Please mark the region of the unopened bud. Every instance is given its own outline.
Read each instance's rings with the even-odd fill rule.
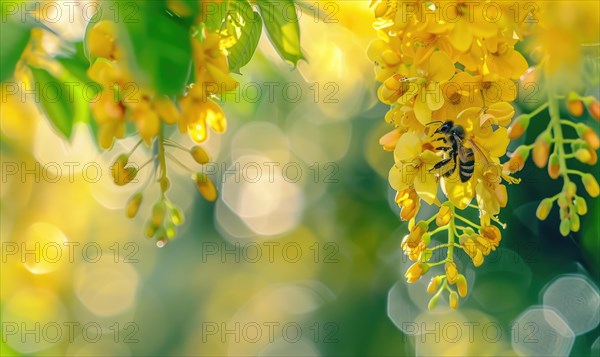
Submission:
[[[530,116],[526,114],[521,114],[523,115],[518,116],[511,125],[508,129],[508,135],[509,139],[513,140],[518,138],[522,136],[527,129],[530,121]]]
[[[184,223],[185,219],[183,212],[179,209],[177,208],[173,208],[171,211],[172,220],[175,225],[180,225]]]
[[[204,173],[198,173],[194,175],[195,184],[198,190],[201,195],[208,201],[215,201],[217,198],[217,191],[212,181]]]
[[[196,162],[202,165],[208,163],[210,160],[209,156],[203,148],[199,146],[195,146],[191,148],[190,152],[192,156]]]
[[[582,197],[576,197],[575,200],[575,204],[577,213],[580,215],[585,215],[587,212],[587,204],[584,198]]]
[[[553,179],[557,179],[560,175],[560,164],[558,154],[554,153],[550,155],[548,167],[548,172],[549,176]]]
[[[504,163],[504,169],[512,173],[522,170],[527,159],[529,155],[529,149],[524,146],[519,146],[512,155],[508,162]]]
[[[600,188],[596,179],[592,175],[588,173],[589,174],[584,174],[582,177],[582,181],[586,190],[590,196],[594,197],[598,197],[600,193]]]
[[[153,206],[152,219],[152,224],[157,227],[161,226],[163,222],[165,215],[165,207],[163,203],[164,202],[158,202]]]
[[[467,286],[467,282],[465,276],[461,274],[459,274],[456,284],[459,295],[464,298],[465,297],[466,297],[468,290]]]
[[[567,97],[567,107],[570,114],[576,117],[578,117],[582,116],[584,111],[584,107],[583,103],[578,95],[574,92],[570,92]]]
[[[146,227],[146,229],[145,233],[148,238],[152,238],[155,235],[156,231],[156,227],[150,222],[149,222]]]
[[[434,295],[430,300],[428,304],[428,310],[432,310],[437,306],[439,299],[439,295]]]
[[[135,217],[139,210],[142,200],[143,196],[141,192],[138,192],[131,197],[127,205],[127,215],[130,219],[131,218]]]
[[[580,220],[579,215],[576,214],[578,213],[572,213],[570,217],[570,230],[574,232],[578,232],[580,229]]]
[[[170,186],[170,182],[168,178],[166,177],[162,177],[160,180],[160,184],[161,190],[162,192],[166,192],[169,188]]]
[[[582,123],[578,123],[576,127],[577,132],[580,137],[587,142],[590,147],[594,150],[597,150],[600,146],[600,139],[593,129],[586,125]]]
[[[458,305],[458,301],[459,299],[458,294],[454,291],[452,291],[449,296],[449,305],[453,310],[457,309]]]
[[[573,182],[568,182],[565,186],[566,190],[567,198],[571,198],[575,196],[576,194],[577,187],[575,183]]]
[[[541,221],[545,220],[548,216],[552,208],[553,201],[549,198],[546,198],[541,201],[537,208],[536,213],[536,217]]]
[[[448,282],[448,283],[453,284],[455,283],[458,277],[458,271],[454,262],[450,261],[451,262],[446,262],[445,267],[446,278]]]
[[[589,150],[585,148],[581,148],[576,151],[575,152],[575,158],[579,161],[583,163],[587,163],[592,160],[592,156]]]
[[[561,234],[562,235],[566,237],[569,234],[570,230],[570,220],[567,218],[561,221],[559,229]]]
[[[547,164],[550,150],[550,143],[549,145],[550,140],[548,132],[544,132],[538,136],[534,144],[532,155],[532,159],[537,167],[542,168]]]
[[[434,276],[436,277],[432,277],[427,287],[427,291],[430,295],[431,294],[435,293],[438,289],[442,281],[443,280],[441,276]]]
[[[440,208],[436,217],[436,225],[439,226],[444,226],[448,224],[452,217],[452,211],[448,205],[442,205]]]

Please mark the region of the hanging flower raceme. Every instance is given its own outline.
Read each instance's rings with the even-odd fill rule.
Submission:
[[[130,152],[120,155],[111,167],[115,185],[126,185],[136,177],[139,171],[149,166],[154,170],[149,180],[156,180],[161,193],[159,201],[154,204],[151,216],[147,221],[146,236],[158,238],[157,245],[161,247],[174,236],[177,228],[184,220],[183,214],[166,196],[170,183],[167,173],[167,158],[191,172],[192,179],[200,194],[209,201],[214,201],[218,195],[215,186],[207,176],[182,164],[168,149],[187,151],[199,165],[207,164],[210,158],[199,145],[188,149],[164,137],[165,126],[177,125],[181,133],[188,133],[191,139],[197,143],[202,143],[207,139],[210,129],[217,133],[224,133],[227,127],[225,115],[216,101],[216,95],[235,89],[238,84],[229,74],[226,52],[221,44],[221,36],[215,33],[204,33],[201,41],[198,36],[190,37],[193,51],[194,81],[180,98],[174,100],[139,84],[127,66],[115,23],[104,20],[93,25],[87,37],[87,45],[90,56],[94,61],[88,71],[88,77],[100,85],[101,90],[97,98],[91,105],[92,113],[98,125],[98,142],[102,148],[110,148],[115,140],[125,136],[127,122],[132,121],[141,140]],[[129,157],[143,143],[153,147],[153,156],[137,168],[129,161]],[[147,187],[148,181],[140,191],[133,194],[127,206],[127,216],[132,218],[136,215],[143,200],[143,190]]]
[[[498,216],[509,200],[505,184],[518,182],[501,162],[509,144],[508,127],[516,111],[510,103],[516,96],[515,82],[527,69],[527,61],[514,47],[521,38],[512,36],[525,32],[523,25],[513,21],[492,22],[482,17],[484,2],[468,3],[456,2],[442,3],[391,1],[373,1],[376,19],[374,26],[379,32],[379,39],[373,41],[367,52],[375,66],[376,78],[381,84],[378,90],[379,99],[391,107],[385,118],[395,128],[381,139],[384,149],[394,153],[394,164],[389,173],[389,184],[397,191],[396,200],[401,209],[400,218],[409,221],[410,232],[403,240],[401,246],[407,256],[415,262],[406,273],[407,282],[414,282],[429,272],[432,267],[444,264],[444,273],[433,277],[427,291],[434,294],[428,307],[435,307],[441,293],[447,290],[451,308],[457,308],[459,298],[467,295],[467,283],[455,262],[454,252],[460,248],[479,267],[486,257],[497,248],[502,238]],[[427,218],[421,218],[418,211],[423,203],[439,207],[437,214]],[[430,243],[443,231],[447,236],[447,243],[435,245]],[[447,250],[446,259],[432,261],[437,249]],[[480,217],[476,223],[471,217],[475,214]],[[405,11],[408,5],[412,11]]]

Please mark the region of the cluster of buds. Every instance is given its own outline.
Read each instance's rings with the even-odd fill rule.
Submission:
[[[113,179],[116,185],[123,186],[129,184],[143,168],[152,163],[153,171],[146,183],[142,185],[142,188],[130,197],[126,207],[126,216],[132,219],[137,215],[143,200],[143,192],[151,181],[157,181],[160,191],[160,199],[153,205],[151,216],[147,219],[145,235],[149,238],[156,238],[158,247],[164,247],[167,242],[175,237],[177,231],[177,227],[184,223],[184,214],[177,206],[168,199],[167,192],[171,186],[167,174],[166,159],[169,158],[192,174],[192,178],[200,194],[208,201],[215,201],[217,197],[217,191],[213,182],[202,172],[194,172],[167,151],[168,147],[185,151],[200,165],[204,165],[210,162],[210,157],[202,147],[196,145],[189,149],[167,139],[155,140],[156,154],[138,168],[129,162],[129,158],[142,142],[137,144],[130,153],[119,155],[111,167]]]
[[[560,113],[558,109],[559,97],[549,97],[548,102],[543,104],[531,114],[524,114],[515,119],[509,131],[509,138],[513,140],[524,134],[531,118],[544,109],[549,108],[550,120],[546,129],[541,132],[532,144],[519,146],[513,153],[510,160],[504,165],[504,169],[511,172],[520,171],[523,167],[531,152],[532,160],[538,168],[546,167],[550,178],[555,179],[563,178],[564,184],[561,192],[551,197],[543,199],[538,206],[536,213],[538,219],[545,220],[551,211],[555,201],[560,209],[560,222],[559,231],[565,237],[571,232],[578,232],[580,228],[580,216],[587,213],[587,206],[584,198],[577,195],[577,186],[572,180],[571,175],[579,176],[588,195],[597,198],[600,194],[600,190],[597,180],[592,174],[568,168],[567,163],[570,158],[588,165],[596,165],[598,161],[597,151],[600,147],[600,139],[594,129],[584,123],[560,118]],[[566,109],[572,117],[578,118],[584,116],[586,106],[590,116],[596,120],[600,121],[598,100],[593,97],[582,97],[571,91],[566,97]],[[563,129],[575,134],[576,137],[567,138],[563,133]]]
[[[483,263],[485,257],[497,248],[501,239],[500,229],[492,225],[480,226],[457,213],[455,208],[451,203],[447,202],[440,206],[438,213],[429,219],[416,222],[410,221],[410,232],[402,239],[401,247],[408,258],[414,262],[405,273],[405,277],[409,283],[415,282],[428,273],[432,267],[444,264],[444,274],[432,277],[427,290],[429,294],[434,294],[429,303],[429,309],[435,308],[443,291],[448,291],[449,306],[453,309],[458,308],[459,296],[464,298],[467,294],[468,288],[465,276],[459,272],[453,256],[454,249],[461,249],[469,256],[476,267]],[[432,237],[442,232],[446,232],[449,243],[431,246]],[[436,253],[438,249],[447,249],[448,252],[444,259],[435,261]],[[460,230],[459,241],[455,242],[454,237]],[[434,230],[429,229],[435,219],[435,226]],[[460,222],[469,224],[463,227]]]

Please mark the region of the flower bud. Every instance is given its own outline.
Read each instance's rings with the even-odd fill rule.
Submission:
[[[593,129],[586,125],[582,123],[578,123],[576,127],[577,132],[580,137],[587,142],[590,147],[594,150],[597,150],[600,146],[600,139]]]
[[[570,114],[576,117],[578,117],[582,116],[584,111],[584,107],[583,103],[578,95],[574,92],[570,92],[567,97],[567,107]]]
[[[443,226],[447,225],[450,221],[452,217],[452,211],[449,206],[444,204],[440,208],[437,214],[436,219],[436,225],[439,226]]]
[[[432,277],[427,287],[427,291],[430,295],[431,294],[435,293],[438,289],[443,279],[441,276],[434,276],[436,277]]]
[[[554,153],[550,155],[548,168],[548,172],[549,176],[553,179],[557,179],[560,175],[560,164],[558,154]]]
[[[176,231],[176,227],[174,223],[170,221],[166,223],[165,228],[166,237],[170,239],[172,239],[175,237]]]
[[[583,163],[587,163],[592,160],[592,156],[589,150],[584,148],[581,148],[576,151],[575,152],[575,158],[579,161]]]
[[[553,200],[549,198],[544,198],[540,203],[537,208],[536,212],[536,216],[539,220],[544,221],[548,216],[552,208]]]
[[[155,235],[156,231],[156,227],[150,222],[149,222],[146,227],[146,229],[145,233],[148,238],[152,238]]]
[[[466,297],[468,290],[467,286],[467,282],[465,276],[461,274],[459,274],[456,284],[459,295],[464,298],[465,297]]]
[[[434,295],[430,300],[428,304],[428,310],[433,310],[437,305],[439,300],[439,296],[441,295]]]
[[[170,182],[168,178],[166,177],[161,177],[160,182],[161,191],[164,193],[165,192],[169,189],[170,185]]]
[[[416,262],[411,265],[405,274],[405,276],[407,280],[407,282],[412,283],[416,281],[429,270],[429,265],[426,263],[420,262]]]
[[[584,198],[582,197],[576,197],[575,200],[575,205],[577,214],[581,215],[585,215],[587,212],[587,204]]]
[[[557,203],[560,208],[564,209],[568,208],[569,204],[565,194],[560,194],[557,200]]]
[[[570,230],[573,232],[578,232],[580,229],[580,219],[578,214],[573,212],[570,216]]]
[[[153,206],[152,219],[152,224],[156,227],[158,227],[162,225],[165,215],[165,207],[163,202],[158,202]]]
[[[119,186],[123,186],[131,182],[136,176],[138,172],[137,168],[132,167],[128,167],[123,170],[119,170],[116,174],[116,176],[113,176],[114,182],[115,184]]]
[[[567,218],[561,221],[559,229],[561,234],[561,235],[566,236],[569,234],[570,230],[570,220]]]
[[[454,310],[457,309],[458,305],[458,299],[459,301],[458,294],[454,291],[452,291],[449,296],[449,304],[450,308]]]
[[[184,223],[185,219],[185,217],[182,211],[176,207],[171,210],[171,218],[174,224],[176,225],[180,225]]]
[[[600,193],[600,188],[597,181],[592,175],[588,173],[589,174],[584,174],[582,177],[582,181],[585,188],[589,195],[593,197],[597,197]]]
[[[210,160],[209,156],[203,148],[199,146],[195,146],[191,148],[190,152],[192,156],[196,162],[202,165],[208,163]]]
[[[508,129],[508,136],[510,140],[516,139],[522,136],[527,129],[530,121],[530,116],[526,114],[521,114],[523,115],[518,116],[511,125]]]
[[[382,136],[379,140],[379,144],[382,145],[384,150],[387,151],[394,151],[394,150],[399,139],[401,135],[400,129],[396,129],[389,132]]]
[[[591,116],[595,119],[599,121],[600,121],[600,102],[596,101],[598,100],[593,100],[588,106],[588,110]]]
[[[565,186],[567,197],[570,198],[574,197],[576,194],[577,187],[575,183],[573,182],[568,182]]]
[[[208,201],[215,201],[217,198],[217,192],[215,187],[212,181],[205,174],[201,173],[196,173],[194,176],[195,183],[198,190],[201,195]]]
[[[504,163],[504,169],[512,173],[522,170],[527,159],[529,155],[529,149],[524,146],[519,146],[513,153],[508,162]]]
[[[532,155],[532,159],[537,167],[542,168],[547,164],[550,150],[550,142],[551,138],[548,132],[546,131],[538,136],[534,144]]]
[[[127,205],[127,211],[126,209],[127,215],[130,219],[131,218],[135,217],[138,212],[140,206],[142,201],[143,196],[141,192],[138,192],[131,197]]]
[[[448,283],[453,284],[455,283],[459,275],[457,270],[456,265],[453,261],[445,263],[445,268],[446,278],[448,282]]]

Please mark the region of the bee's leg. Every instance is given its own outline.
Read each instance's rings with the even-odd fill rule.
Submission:
[[[445,137],[442,137],[432,140],[432,142],[441,141],[444,143],[447,143],[448,141]]]
[[[438,163],[434,165],[432,169],[429,170],[429,172],[440,169],[442,167],[452,160],[452,158],[447,158],[439,161]]]
[[[441,147],[437,147],[434,149],[439,150],[448,151],[452,149],[452,147],[447,146],[443,146]]]
[[[457,156],[458,156],[455,151],[451,158],[448,158],[453,160],[453,164],[451,168],[447,171],[441,176],[447,177],[451,176],[455,171],[458,164],[457,160]]]

